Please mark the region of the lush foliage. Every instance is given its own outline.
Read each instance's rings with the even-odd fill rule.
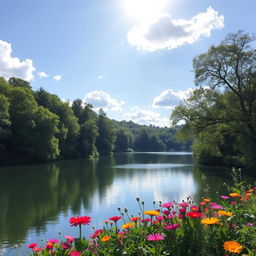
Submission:
[[[79,227],[79,237],[75,238],[70,236],[65,236],[65,240],[61,242],[55,239],[48,240],[46,244],[39,245],[34,243],[27,246],[31,249],[33,255],[104,255],[128,255],[132,256],[147,255],[170,255],[181,256],[185,255],[192,256],[197,255],[201,256],[210,255],[236,255],[242,253],[245,255],[256,255],[256,221],[256,187],[250,186],[246,186],[238,180],[239,176],[235,176],[236,182],[235,186],[231,187],[228,186],[228,194],[220,196],[219,200],[214,202],[209,198],[203,198],[199,200],[188,199],[179,203],[175,202],[159,203],[159,205],[153,204],[154,210],[145,210],[145,206],[144,202],[137,198],[140,212],[138,216],[131,215],[126,208],[123,213],[119,207],[119,215],[111,217],[105,221],[104,227],[98,230],[94,230],[89,239],[82,237],[82,226],[90,224],[91,218],[87,216],[71,217],[69,221],[71,225]]]
[[[48,161],[58,159],[81,158],[100,155],[108,155],[114,152],[124,152],[133,149],[133,150],[160,151],[172,149],[181,150],[183,146],[190,144],[177,143],[173,135],[176,129],[168,130],[168,128],[149,127],[137,125],[131,122],[119,122],[109,119],[102,110],[97,115],[93,110],[93,106],[84,102],[80,99],[76,99],[72,103],[64,102],[56,95],[50,93],[41,88],[37,91],[33,91],[29,83],[21,79],[15,78],[10,78],[8,82],[0,77],[0,163],[11,163],[43,161]],[[151,143],[151,147],[146,146]]]
[[[230,34],[217,46],[213,46],[205,53],[197,56],[193,61],[193,65],[195,76],[195,81],[198,88],[194,90],[190,98],[178,106],[174,111],[172,115],[173,124],[178,124],[182,119],[186,123],[180,131],[179,139],[194,139],[193,148],[194,155],[201,163],[212,164],[240,165],[252,166],[256,165],[254,149],[256,148],[256,50],[252,48],[252,44],[254,37],[241,31],[237,33]]]

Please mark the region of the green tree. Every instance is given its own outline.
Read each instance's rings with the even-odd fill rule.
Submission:
[[[182,129],[179,136],[185,138],[194,138],[193,150],[198,159],[210,157],[222,159],[226,162],[230,164],[238,163],[248,165],[255,165],[256,163],[252,149],[256,147],[256,50],[250,46],[254,38],[240,30],[238,33],[228,35],[220,45],[211,47],[208,52],[197,56],[193,61],[193,65],[195,76],[195,81],[199,89],[195,90],[189,99],[185,102],[178,106],[172,114],[173,124],[177,124],[182,120],[186,122]],[[233,144],[227,148],[227,143]]]
[[[97,149],[101,156],[102,155],[108,155],[112,153],[114,149],[114,143],[116,138],[115,133],[115,132],[112,121],[109,119],[107,117],[103,110],[100,110],[97,122],[97,125],[99,134],[96,140],[96,145]]]
[[[78,119],[80,125],[91,119],[96,120],[97,117],[96,113],[92,110],[93,106],[91,104],[83,103],[83,101],[81,99],[77,99],[72,102],[72,109],[74,114]]]
[[[98,135],[98,128],[94,120],[90,120],[81,125],[79,141],[79,150],[81,157],[95,156],[98,155],[97,149],[95,143],[96,143],[96,139]]]
[[[41,88],[40,87],[40,91],[36,91],[35,96],[37,101],[39,105],[44,107],[59,117],[59,126],[58,124],[59,132],[57,136],[59,140],[59,147],[62,158],[68,158],[77,157],[79,154],[77,149],[78,145],[78,141],[80,128],[78,121],[78,119],[74,114],[72,109],[67,102],[62,102],[60,98],[56,95],[48,93],[48,92]]]
[[[6,159],[7,158],[8,150],[8,142],[10,138],[11,134],[11,132],[10,128],[11,122],[9,112],[9,108],[10,104],[8,98],[5,96],[1,94],[0,95],[0,160]]]
[[[133,137],[132,133],[126,128],[120,127],[122,128],[117,129],[116,133],[115,150],[117,152],[125,152],[130,148],[132,147]]]

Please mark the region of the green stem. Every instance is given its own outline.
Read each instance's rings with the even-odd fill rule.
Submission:
[[[81,224],[79,224],[79,235],[81,241],[82,235],[81,228]]]

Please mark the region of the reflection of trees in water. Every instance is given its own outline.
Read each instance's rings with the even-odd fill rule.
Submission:
[[[80,213],[81,207],[90,208],[90,200],[97,189],[99,189],[99,194],[104,194],[104,188],[111,184],[113,180],[113,174],[108,166],[112,163],[111,158],[101,159],[66,161],[46,165],[15,167],[1,169],[0,178],[0,242],[4,241],[13,244],[24,239],[29,228],[33,227],[37,230],[43,230],[48,219],[52,221],[57,220],[60,211],[65,212],[70,208],[76,214]]]
[[[160,170],[148,169],[136,169],[122,170],[112,167],[121,164],[146,163],[179,163],[190,164],[193,156],[187,155],[171,156],[173,155],[141,154],[118,154],[111,157],[102,157],[97,159],[85,160],[64,161],[45,165],[29,166],[1,168],[0,177],[0,243],[7,241],[14,244],[24,239],[29,228],[36,228],[36,230],[43,230],[48,220],[56,221],[60,212],[66,212],[70,209],[76,214],[80,214],[81,206],[86,209],[91,208],[93,195],[98,194],[100,200],[103,200],[107,190],[113,183],[114,178],[122,176],[132,178],[139,174],[152,175]],[[231,181],[229,173],[219,169],[195,166],[186,166],[161,169],[160,172],[172,172],[175,174],[192,175],[193,182],[197,187],[198,195],[203,196],[201,174],[207,175],[207,181],[213,191],[221,191],[223,182]]]
[[[127,163],[125,164],[139,163],[143,164],[166,163],[193,164],[193,159],[192,155],[188,154],[180,155],[170,154],[162,152],[160,153],[147,153],[132,152],[128,153],[123,153],[115,154],[114,157],[116,165],[122,164]]]

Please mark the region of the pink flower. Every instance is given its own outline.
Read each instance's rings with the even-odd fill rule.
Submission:
[[[245,225],[249,227],[253,227],[255,225],[253,223],[249,222]]]
[[[231,201],[231,204],[234,205],[237,203],[235,201]]]
[[[181,207],[185,208],[189,206],[190,205],[186,202],[182,202],[182,203],[177,204]]]
[[[68,242],[64,242],[62,245],[62,248],[66,250],[70,248],[71,246],[72,245]]]
[[[168,210],[164,210],[163,213],[165,215],[169,215],[170,213],[170,211]]]
[[[32,249],[38,245],[37,243],[32,243],[28,245],[27,248],[31,248]]]
[[[109,220],[116,222],[122,218],[119,216],[112,216],[114,217],[110,217]]]
[[[67,235],[63,237],[66,238],[68,242],[69,242],[71,243],[75,241],[75,238],[71,236]]]
[[[99,229],[95,231],[90,237],[91,238],[95,238],[99,236],[100,234],[104,232],[102,229]]]
[[[225,200],[230,198],[230,197],[223,195],[222,195],[219,197]]]
[[[210,202],[210,206],[213,206],[217,204],[213,202]]]
[[[161,221],[165,218],[163,216],[159,216],[156,218],[158,221]]]
[[[164,240],[164,236],[158,233],[154,233],[156,234],[151,234],[147,236],[147,240],[150,241],[157,241]]]
[[[211,206],[211,209],[219,210],[224,208],[220,205],[216,204],[216,205]]]
[[[59,243],[59,240],[55,239],[49,239],[48,242],[52,244],[56,244]]]
[[[31,250],[36,251],[42,251],[42,248],[40,247],[35,247]]]
[[[166,208],[170,208],[175,204],[172,202],[167,202],[169,203],[165,203],[161,205],[162,207]]]
[[[181,208],[180,210],[179,208],[179,212],[182,213],[186,212],[186,209],[185,208]]]
[[[173,224],[172,224],[165,226],[165,229],[168,230],[174,230],[178,228],[179,226],[180,228],[180,224],[179,223],[175,223]]]
[[[80,256],[81,254],[81,252],[77,251],[72,251],[68,254],[71,256]]]

